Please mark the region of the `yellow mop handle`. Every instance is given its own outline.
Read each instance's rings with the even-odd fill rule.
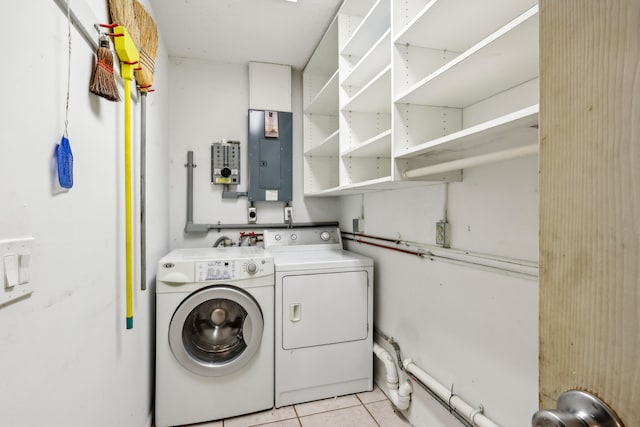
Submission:
[[[113,29],[115,50],[118,55],[121,62],[121,74],[124,80],[124,144],[125,204],[126,260],[126,329],[133,329],[133,276],[132,267],[133,263],[132,230],[133,225],[131,168],[131,83],[134,73],[134,66],[139,62],[139,53],[132,40],[125,28],[121,26],[117,26]]]
[[[124,151],[125,194],[125,213],[126,217],[125,221],[126,235],[126,329],[133,329],[133,311],[132,290],[133,286],[132,281],[133,274],[132,269],[133,260],[132,235],[132,193],[131,170],[131,109],[130,105],[131,103],[130,86],[131,80],[125,78],[124,83],[125,98],[124,99],[124,129],[125,135],[124,142],[125,144]]]

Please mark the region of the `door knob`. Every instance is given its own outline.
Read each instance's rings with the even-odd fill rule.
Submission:
[[[571,390],[561,394],[558,399],[556,410],[542,410],[535,413],[532,420],[532,427],[625,427],[610,407],[596,397],[589,393],[577,390]]]

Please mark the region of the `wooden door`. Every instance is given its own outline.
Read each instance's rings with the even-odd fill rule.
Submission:
[[[540,115],[540,408],[553,409],[559,394],[568,389],[577,388],[592,392],[610,405],[628,427],[640,426],[640,0],[540,0],[541,106]]]

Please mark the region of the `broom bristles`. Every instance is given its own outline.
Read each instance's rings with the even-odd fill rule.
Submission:
[[[112,22],[124,26],[127,30],[133,41],[136,46],[140,46],[140,31],[135,17],[134,10],[133,0],[109,0],[108,3]]]
[[[119,101],[120,99],[118,90],[114,75],[113,74],[113,55],[111,51],[108,47],[108,40],[101,40],[96,53],[97,59],[91,77],[89,91],[106,99],[112,101]]]
[[[155,64],[154,64],[157,52],[158,44],[157,26],[154,20],[137,0],[133,0],[133,10],[139,29],[140,44],[138,45],[140,49],[140,63],[142,70],[136,71],[136,81],[140,87],[147,87],[153,85],[153,75]]]

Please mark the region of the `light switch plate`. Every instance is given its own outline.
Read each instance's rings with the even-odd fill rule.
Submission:
[[[14,272],[9,272],[5,271],[5,263],[0,261],[0,278],[2,282],[0,286],[0,306],[28,295],[33,292],[33,284],[30,278],[30,271],[33,265],[34,238],[30,237],[0,240],[0,258],[3,259],[8,255],[15,255],[17,258],[17,265],[18,271]],[[17,275],[18,283],[13,286],[9,286],[7,274],[11,277]]]

